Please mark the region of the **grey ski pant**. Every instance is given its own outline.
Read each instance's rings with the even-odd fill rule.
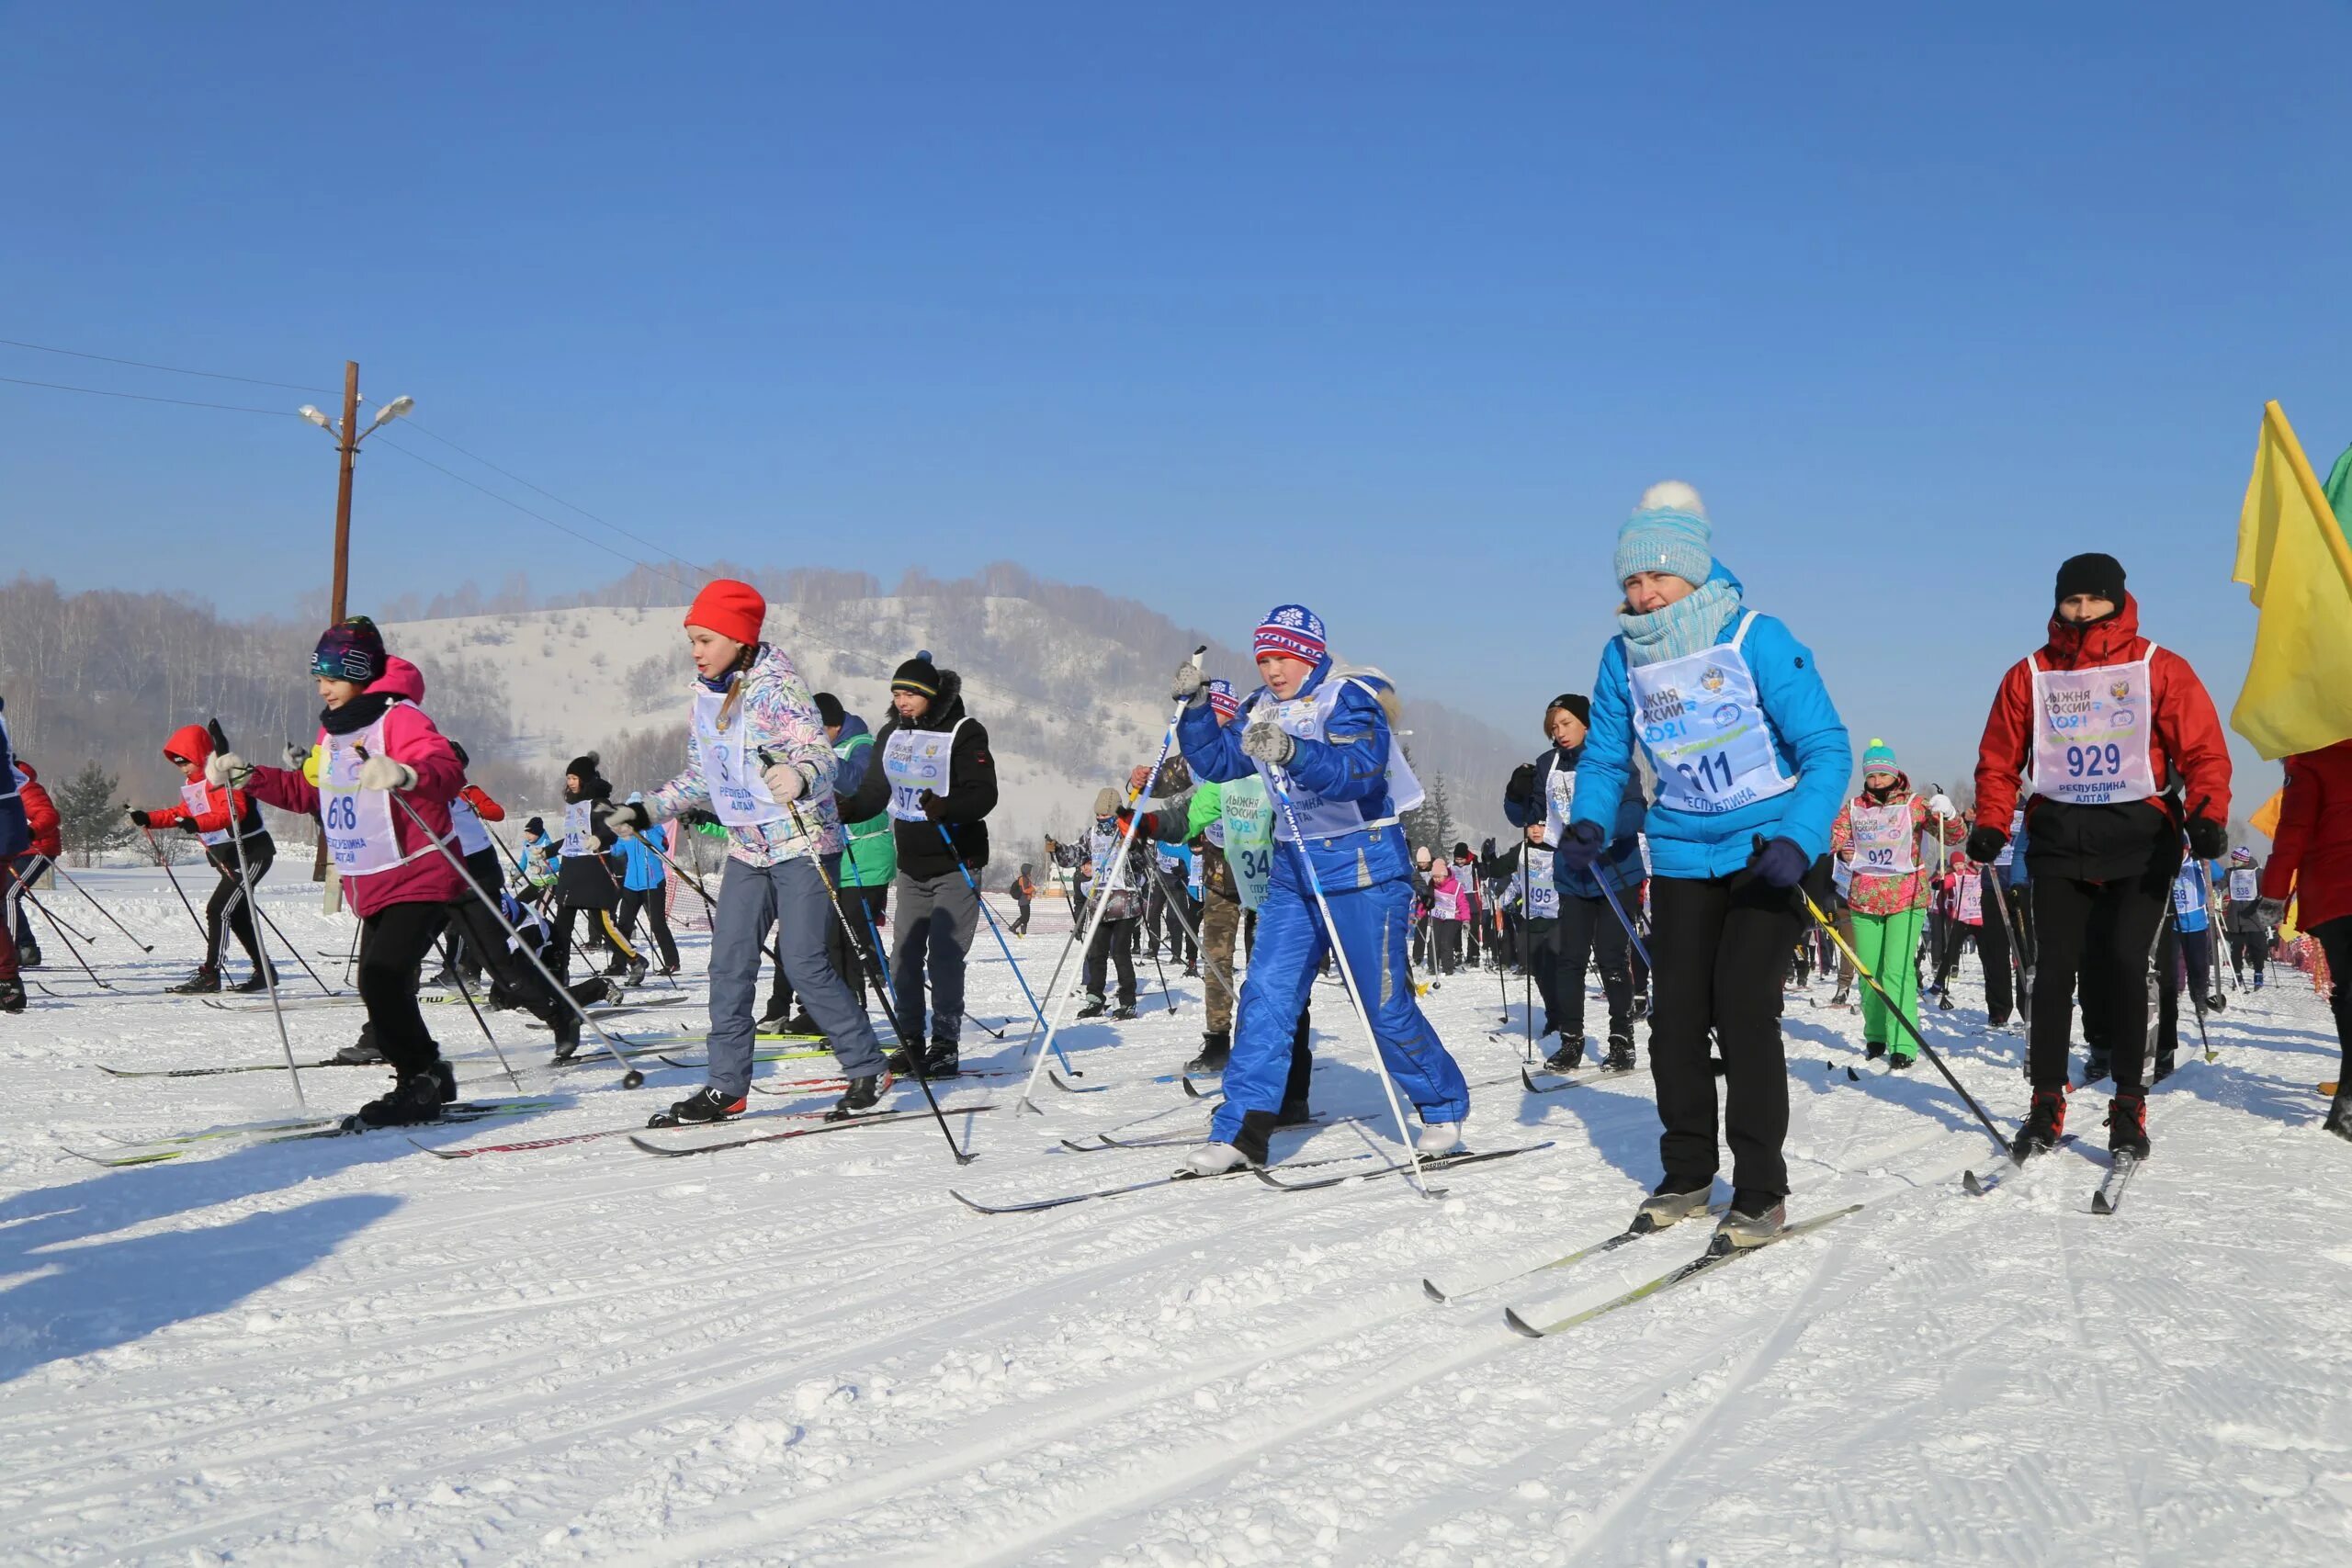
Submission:
[[[710,955],[709,1087],[729,1099],[747,1094],[752,1076],[757,983],[761,953],[772,927],[777,934],[777,951],[801,1003],[825,1034],[845,1077],[878,1075],[883,1069],[883,1051],[861,1006],[827,961],[826,942],[834,918],[824,881],[805,855],[780,863],[763,867],[729,858],[719,894]],[[827,877],[837,872],[838,856],[824,856]]]
[[[979,915],[978,898],[960,873],[953,870],[940,876],[917,877],[902,874],[897,883],[899,909],[892,942],[890,977],[895,993],[899,1025],[911,1044],[923,1041],[951,1046],[958,1044],[965,1009],[965,966]],[[927,1037],[924,987],[928,974],[931,1007]]]

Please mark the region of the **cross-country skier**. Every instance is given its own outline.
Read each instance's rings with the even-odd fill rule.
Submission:
[[[17,792],[27,818],[29,841],[28,849],[13,860],[14,877],[0,903],[0,922],[7,923],[16,935],[19,968],[41,968],[43,960],[22,896],[62,854],[62,819],[51,799],[39,781],[37,771],[20,757],[14,760]]]
[[[2271,857],[2261,875],[2260,891],[2276,919],[2290,895],[2297,900],[2299,927],[2319,943],[2334,980],[2330,1001],[2341,1044],[2337,1088],[2324,1125],[2327,1131],[2352,1141],[2352,739],[2285,758],[2286,784]]]
[[[422,707],[424,682],[414,665],[388,655],[373,621],[358,616],[328,629],[315,649],[311,667],[322,702],[319,778],[315,785],[300,768],[250,767],[232,752],[211,754],[203,776],[216,793],[240,785],[263,804],[318,818],[347,899],[362,921],[356,979],[374,1043],[396,1071],[393,1089],[358,1110],[360,1122],[379,1126],[433,1122],[457,1092],[453,1076],[423,1019],[414,989],[422,961],[447,922],[458,921],[492,975],[551,1027],[560,1050],[576,1044],[581,1022],[572,1004],[550,991],[537,971],[509,951],[506,936],[477,895],[424,835],[447,844],[454,839],[447,806],[465,782],[456,754]]]
[[[2023,773],[2031,775],[2026,817],[2039,965],[2030,1030],[2030,1111],[2012,1146],[2020,1157],[2055,1146],[2065,1123],[2073,998],[2078,975],[2085,993],[2086,1030],[2096,1021],[2116,1080],[2108,1117],[2110,1151],[2145,1157],[2146,971],[2186,838],[2193,853],[2209,860],[2226,850],[2232,762],[2211,697],[2185,659],[2140,635],[2138,605],[2126,591],[2124,568],[2112,557],[2097,553],[2073,556],[2059,568],[2045,645],[2008,670],[1996,692],[1981,742],[1975,779],[1979,823],[1968,841],[1972,860],[1992,862],[2008,838],[1996,824],[2008,820]],[[2186,800],[2170,785],[2185,775]]]
[[[0,882],[13,901],[17,886],[15,863],[30,846],[30,832],[5,717],[5,700],[0,700]],[[0,1012],[22,1013],[28,1002],[18,970],[18,954],[12,924],[0,919]]]
[[[2262,990],[2266,977],[2270,932],[2276,920],[2268,903],[2260,894],[2261,868],[2249,848],[2242,846],[2231,850],[2230,867],[2225,882],[2226,904],[2224,918],[2229,953],[2234,979],[2241,987],[2247,984],[2247,971],[2253,971],[2252,989]]]
[[[1031,863],[1023,863],[1009,890],[1017,908],[1017,918],[1011,930],[1014,937],[1025,937],[1032,915],[1032,908],[1037,890],[1033,878],[1033,866]]]
[[[621,897],[615,920],[625,942],[637,943],[637,920],[641,912],[646,919],[649,940],[640,955],[650,947],[658,952],[662,976],[675,976],[679,966],[678,949],[669,926],[667,909],[667,869],[661,856],[669,850],[668,829],[652,824],[637,835],[622,839],[618,846],[624,863]],[[631,792],[628,804],[642,804],[642,792]]]
[[[226,954],[224,926],[237,937],[254,966],[248,977],[233,988],[243,993],[266,989],[261,953],[249,904],[248,882],[256,890],[274,861],[274,842],[253,799],[243,790],[227,791],[209,783],[206,769],[214,749],[206,727],[189,724],[172,733],[162,750],[164,757],[185,778],[180,807],[130,811],[130,819],[141,829],[177,829],[198,837],[218,880],[206,906],[206,954],[198,969],[187,980],[167,989],[177,994],[208,993],[221,991],[221,963]],[[237,838],[243,838],[243,875],[240,863]]]
[[[1619,532],[1612,565],[1625,598],[1592,688],[1591,729],[1577,772],[1570,828],[1559,859],[1568,871],[1589,870],[1601,859],[1638,745],[1653,763],[1658,793],[1645,818],[1652,919],[1648,942],[1657,981],[1650,1056],[1662,1124],[1662,1179],[1634,1223],[1667,1225],[1705,1210],[1718,1162],[1717,1111],[1709,1035],[1719,1041],[1725,1087],[1724,1131],[1733,1154],[1733,1202],[1716,1232],[1719,1244],[1740,1247],[1768,1242],[1784,1224],[1788,1094],[1780,1016],[1791,951],[1804,916],[1792,890],[1810,877],[1816,900],[1827,889],[1830,828],[1853,765],[1852,746],[1809,651],[1778,620],[1744,608],[1741,582],[1712,557],[1712,527],[1697,491],[1677,480],[1652,487]]]
[[[1575,791],[1576,771],[1589,732],[1591,704],[1583,694],[1562,693],[1545,707],[1542,727],[1552,745],[1542,757],[1515,774],[1503,797],[1506,818],[1521,831],[1535,862],[1529,902],[1529,961],[1544,1009],[1544,1032],[1557,1029],[1561,1042],[1544,1065],[1557,1073],[1580,1066],[1584,1054],[1587,963],[1599,970],[1607,1007],[1607,1068],[1624,1071],[1636,1065],[1629,936],[1608,903],[1600,880],[1604,876],[1629,919],[1637,918],[1644,871],[1638,837],[1645,809],[1638,772],[1631,773],[1609,828],[1610,840],[1602,858],[1584,871],[1569,871],[1558,863]]]
[[[826,932],[837,920],[827,885],[838,886],[842,835],[831,791],[838,762],[808,689],[784,649],[762,639],[766,601],[748,583],[720,578],[701,589],[683,620],[698,683],[691,700],[686,767],[640,802],[614,807],[609,819],[615,832],[635,832],[697,807],[710,810],[727,829],[729,853],[714,915],[709,963],[708,1082],[653,1119],[653,1125],[712,1122],[743,1111],[752,1077],[758,969],[771,927],[797,994],[820,1026],[849,1082],[834,1113],[847,1116],[877,1103],[884,1053],[864,1011],[826,960]]]
[[[954,1077],[960,1068],[959,1043],[965,1010],[966,958],[980,915],[974,885],[989,859],[987,817],[998,802],[998,784],[986,728],[966,714],[959,675],[938,668],[924,651],[898,667],[891,682],[892,716],[874,740],[888,784],[898,863],[898,921],[889,962],[899,1025],[909,1033],[908,1049],[922,1049],[924,1077]],[[926,980],[929,993],[929,1028],[926,1041]]]
[[[1132,937],[1142,910],[1149,844],[1145,825],[1137,824],[1135,840],[1126,844],[1124,859],[1119,856],[1128,814],[1122,811],[1117,790],[1103,785],[1095,796],[1093,822],[1081,847],[1091,873],[1090,898],[1103,900],[1081,966],[1081,982],[1089,998],[1076,1016],[1082,1020],[1100,1017],[1109,1010],[1109,966],[1115,962],[1118,978],[1118,1004],[1112,1019],[1122,1021],[1135,1018],[1137,993]]]
[[[1891,745],[1874,738],[1863,753],[1863,790],[1841,807],[1831,826],[1832,852],[1850,864],[1853,874],[1849,892],[1857,955],[1895,1003],[1892,1010],[1874,988],[1865,987],[1861,999],[1866,1058],[1885,1057],[1891,1069],[1907,1070],[1917,1059],[1913,1037],[1895,1018],[1918,1027],[1918,974],[1914,963],[1923,918],[1932,894],[1929,871],[1920,863],[1920,835],[1932,834],[1947,844],[1959,843],[1965,835],[1956,806],[1940,794],[1928,800],[1915,795]]]
[[[2155,994],[2155,1041],[2150,1082],[2160,1083],[2176,1071],[2181,994],[2185,985],[2192,1011],[2199,1015],[2213,1009],[2213,958],[2211,911],[2213,881],[2211,865],[2193,855],[2186,855],[2169,893],[2170,914],[2161,927],[2154,956],[2153,977]]]
[[[1394,738],[1391,687],[1374,673],[1336,671],[1320,619],[1300,604],[1283,604],[1270,612],[1254,634],[1253,650],[1263,682],[1230,725],[1211,706],[1205,676],[1188,660],[1175,673],[1170,694],[1183,705],[1178,732],[1184,758],[1196,780],[1229,783],[1256,775],[1272,795],[1287,789],[1288,807],[1275,804],[1273,863],[1211,1138],[1185,1162],[1188,1173],[1205,1176],[1265,1161],[1292,1074],[1291,1042],[1320,967],[1337,934],[1388,1075],[1420,1114],[1416,1147],[1429,1155],[1458,1151],[1469,1095],[1462,1073],[1419,1008],[1408,964],[1413,863],[1397,814],[1420,803],[1422,793]],[[1315,895],[1319,886],[1331,925],[1328,930]]]
[[[560,870],[556,886],[555,946],[551,966],[560,980],[567,978],[577,918],[585,913],[588,942],[594,944],[600,935],[615,955],[609,973],[627,972],[627,984],[634,985],[644,979],[646,963],[620,934],[612,919],[622,892],[614,851],[616,836],[608,824],[612,786],[600,773],[600,754],[592,750],[568,762],[563,782],[564,817],[559,852]]]

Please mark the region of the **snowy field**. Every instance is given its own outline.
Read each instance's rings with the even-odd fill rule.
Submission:
[[[2077,1097],[2078,1144],[1982,1200],[1960,1189],[1990,1144],[1932,1071],[1849,1081],[1860,1018],[1791,996],[1792,1218],[1859,1202],[1862,1212],[1665,1295],[1538,1341],[1508,1331],[1506,1303],[1574,1310],[1701,1252],[1695,1224],[1553,1275],[1435,1304],[1420,1282],[1474,1283],[1597,1241],[1620,1227],[1658,1170],[1646,1075],[1529,1097],[1492,975],[1448,982],[1429,1006],[1474,1080],[1473,1144],[1552,1147],[1447,1175],[1432,1202],[1395,1176],[1295,1193],[1237,1179],[993,1218],[963,1207],[1144,1180],[1171,1168],[1170,1149],[1071,1152],[1060,1144],[1157,1115],[1138,1134],[1195,1129],[1205,1115],[1169,1082],[1202,1029],[1199,983],[1174,977],[1177,1009],[1064,1033],[1091,1095],[1044,1089],[1045,1118],[1013,1113],[1017,1078],[967,1079],[946,1094],[980,1157],[958,1171],[929,1118],[665,1160],[616,1137],[443,1162],[395,1133],[276,1145],[210,1139],[167,1164],[111,1169],[65,1153],[294,1112],[284,1072],[127,1079],[96,1071],[276,1061],[273,1021],[154,993],[188,970],[197,938],[160,876],[125,870],[85,878],[158,951],[144,959],[109,932],[91,951],[121,995],[94,995],[53,937],[30,1010],[0,1022],[8,1086],[0,1248],[0,1559],[45,1563],[1557,1564],[2343,1563],[2352,1560],[2351,1150],[2316,1132],[2337,1055],[2323,1007],[2298,976],[2213,1021],[2214,1066],[2196,1058],[2151,1099],[2154,1156],[2111,1219],[2086,1211],[2104,1162],[2103,1093]],[[634,1125],[700,1078],[657,1064],[646,1089],[625,1093],[609,1066],[526,1074],[553,1109],[418,1134],[442,1150]],[[2019,1036],[1984,1032],[1971,961],[1960,1011],[1929,1015],[1934,1039],[1998,1118],[2022,1113]],[[1318,1111],[1377,1113],[1382,1098],[1337,989],[1317,990]],[[982,936],[974,1009],[1012,1043],[967,1032],[967,1065],[1012,1066],[1023,1003],[1011,971]],[[331,983],[350,934],[296,881],[265,903]],[[1395,1145],[1385,1114],[1279,1138],[1285,1158],[1383,1156]],[[475,1095],[508,1088],[462,1008],[432,1018]],[[297,1054],[314,1060],[352,1039],[360,1015],[346,1006],[290,1014]],[[378,1068],[306,1073],[311,1107],[347,1111],[382,1087]],[[1018,952],[1042,989],[1068,926],[1045,917]],[[509,1012],[492,1020],[517,1067],[544,1063],[546,1037]],[[639,1032],[701,1027],[693,1005],[615,1021]],[[771,1115],[673,1143],[811,1124]],[[50,907],[86,930],[96,916],[63,887]],[[820,1109],[829,1096],[759,1100],[762,1111]],[[786,1061],[765,1081],[823,1070]],[[317,993],[288,963],[288,995]]]

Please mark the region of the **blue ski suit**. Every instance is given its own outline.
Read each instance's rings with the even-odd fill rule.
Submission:
[[[1459,1122],[1468,1112],[1468,1089],[1463,1074],[1418,1006],[1408,969],[1412,887],[1410,854],[1389,789],[1391,727],[1368,679],[1333,676],[1328,654],[1291,703],[1279,703],[1261,686],[1228,725],[1204,701],[1184,711],[1178,728],[1182,751],[1195,778],[1221,784],[1261,773],[1274,795],[1276,781],[1241,750],[1241,737],[1251,716],[1272,719],[1282,709],[1296,741],[1288,767],[1288,809],[1277,804],[1272,876],[1259,916],[1255,946],[1240,995],[1233,1045],[1210,1135],[1259,1157],[1288,1078],[1294,1029],[1332,941],[1316,908],[1310,876],[1318,880],[1385,1066],[1426,1123]],[[1316,824],[1303,850],[1293,829],[1294,814]]]

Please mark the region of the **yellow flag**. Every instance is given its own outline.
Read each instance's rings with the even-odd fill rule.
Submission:
[[[2248,819],[2250,825],[2267,838],[2275,840],[2283,806],[2283,788],[2274,792],[2262,807],[2256,810]]]
[[[2320,749],[2352,736],[2352,550],[2278,403],[2267,402],[2256,457],[2242,510],[2233,581],[2246,584],[2259,615],[2253,657],[2230,724],[2267,760]]]

